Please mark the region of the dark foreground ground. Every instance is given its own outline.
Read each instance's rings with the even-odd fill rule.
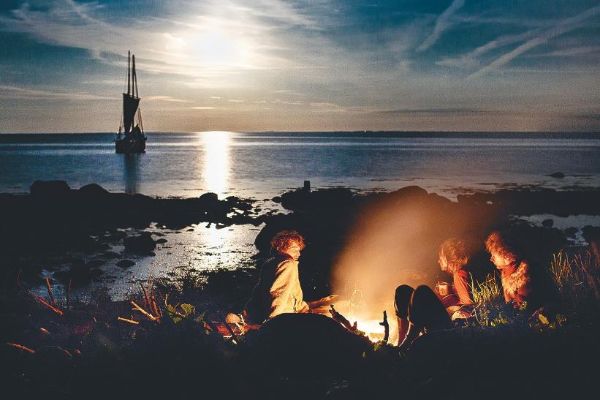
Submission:
[[[401,398],[553,398],[589,396],[598,390],[598,361],[600,357],[600,263],[598,257],[597,227],[583,229],[589,248],[568,248],[568,233],[547,225],[535,228],[513,219],[513,215],[550,214],[600,214],[600,190],[562,192],[527,190],[468,195],[454,202],[412,186],[392,193],[358,194],[346,189],[289,192],[277,199],[291,213],[261,216],[250,201],[235,199],[218,200],[213,194],[190,200],[162,199],[110,194],[95,186],[76,191],[59,184],[38,184],[29,196],[0,195],[1,241],[3,247],[0,301],[0,393],[7,398],[157,398],[233,398],[350,399],[394,397]],[[256,268],[216,272],[208,276],[189,275],[179,282],[154,281],[146,283],[132,300],[115,302],[100,290],[84,303],[48,292],[45,296],[35,296],[30,289],[43,282],[37,269],[21,261],[23,251],[49,257],[79,246],[97,251],[107,241],[127,241],[114,230],[123,226],[146,226],[151,223],[182,226],[200,221],[221,224],[265,222],[266,226],[255,240],[259,255],[264,254],[272,233],[288,227],[302,231],[310,243],[301,261],[302,281],[308,299],[330,294],[330,270],[345,242],[373,220],[399,214],[417,215],[425,228],[410,233],[412,251],[419,242],[435,263],[438,243],[446,237],[468,234],[481,240],[490,229],[510,229],[528,243],[528,251],[548,273],[561,296],[557,314],[542,318],[504,307],[490,285],[479,288],[477,319],[462,327],[424,336],[405,352],[384,343],[374,344],[348,331],[331,319],[314,315],[277,317],[257,332],[226,338],[214,331],[228,310],[240,310],[256,278]],[[128,246],[131,251],[152,252],[152,238],[135,238]],[[97,267],[80,265],[65,280],[69,282]]]

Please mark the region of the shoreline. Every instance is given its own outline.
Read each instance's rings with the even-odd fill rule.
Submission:
[[[22,269],[29,279],[41,283],[43,269],[59,276],[64,283],[74,280],[81,286],[97,280],[117,279],[134,264],[151,265],[159,253],[161,277],[172,269],[187,264],[177,251],[194,251],[210,258],[195,256],[200,264],[200,270],[215,270],[207,265],[223,266],[223,257],[233,253],[232,265],[256,266],[256,259],[267,253],[268,238],[278,230],[292,228],[305,232],[315,244],[307,257],[307,263],[314,264],[317,277],[313,286],[328,286],[328,274],[335,260],[347,245],[347,237],[377,209],[385,209],[394,214],[397,207],[414,207],[425,216],[424,223],[430,225],[428,235],[438,239],[421,239],[434,243],[425,247],[434,255],[436,241],[462,232],[477,237],[496,227],[516,227],[527,240],[536,242],[534,251],[546,254],[562,246],[585,245],[582,240],[594,240],[600,227],[591,221],[588,227],[555,227],[552,218],[545,218],[535,226],[535,217],[541,215],[563,218],[573,215],[600,216],[600,188],[565,191],[524,188],[462,194],[454,201],[416,186],[409,186],[393,191],[363,191],[345,187],[310,190],[296,189],[270,199],[280,210],[262,208],[262,201],[232,197],[220,200],[215,193],[206,193],[196,198],[156,198],[138,194],[112,193],[95,184],[86,185],[79,189],[72,189],[63,181],[35,181],[28,195],[0,194],[0,217],[4,222],[0,234],[0,240],[7,248],[1,258],[13,264],[12,269]],[[241,242],[235,242],[225,250],[219,247],[204,249],[202,242],[227,239],[216,239],[218,232],[241,226],[250,226]],[[437,234],[435,226],[454,219],[455,229],[446,227]],[[185,245],[176,237],[186,238],[187,232],[194,237]],[[101,277],[108,265],[113,272],[115,276]],[[33,255],[38,261],[25,261],[23,255]],[[169,233],[175,235],[173,239],[163,237]],[[187,256],[188,264],[195,258]],[[207,234],[214,238],[201,239]],[[427,258],[424,262],[435,263]]]

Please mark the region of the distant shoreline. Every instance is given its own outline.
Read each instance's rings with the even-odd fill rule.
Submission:
[[[495,138],[535,137],[542,138],[562,137],[577,138],[589,138],[600,139],[600,131],[594,131],[590,132],[580,131],[573,132],[565,131],[417,131],[385,130],[381,131],[377,130],[355,131],[297,131],[223,131],[237,134],[264,135],[286,135],[293,134],[310,136],[317,135],[337,135],[358,136],[381,137],[438,137],[465,138],[476,136]],[[115,135],[117,132],[0,132],[0,137],[7,136],[39,136],[90,135]],[[189,135],[213,131],[181,132],[176,132],[150,131],[145,134],[156,135],[169,135],[180,134]]]

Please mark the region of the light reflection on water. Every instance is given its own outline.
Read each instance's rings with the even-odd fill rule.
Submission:
[[[128,194],[135,194],[139,193],[139,184],[140,178],[139,174],[140,164],[140,158],[144,154],[123,154],[124,170],[124,181],[125,187],[124,191]]]
[[[198,136],[202,144],[204,155],[202,159],[202,176],[206,190],[215,193],[221,198],[227,190],[229,182],[230,166],[230,148],[232,132],[216,131],[210,131],[208,132],[199,132]]]
[[[230,154],[229,149],[233,133],[221,131],[198,132],[198,134],[203,147],[204,154],[202,168],[203,187],[209,192],[216,193],[221,200],[228,189],[230,169]],[[230,241],[232,231],[228,229],[219,229],[213,225],[207,228],[196,226],[195,233],[198,240],[198,245],[203,245],[212,253],[210,263],[218,265],[221,261],[228,262],[222,258],[230,257],[231,255],[223,251],[223,246]],[[195,265],[193,269],[198,269]],[[199,269],[206,269],[202,267]]]

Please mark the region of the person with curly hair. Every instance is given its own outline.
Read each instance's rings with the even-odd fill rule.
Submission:
[[[449,300],[445,303],[446,307],[453,306],[469,306],[473,304],[473,301],[469,283],[470,279],[470,274],[467,268],[471,256],[471,252],[468,248],[466,240],[455,238],[451,238],[444,241],[440,246],[438,262],[442,271],[452,275],[454,293],[448,295]]]
[[[304,300],[299,278],[298,262],[301,252],[305,246],[304,237],[295,231],[286,230],[277,233],[271,241],[272,256],[264,263],[261,269],[258,282],[254,289],[250,299],[246,305],[246,318],[253,323],[259,323],[284,313],[305,313],[309,311],[309,306]]]
[[[451,328],[453,320],[463,320],[471,317],[471,306],[473,302],[469,287],[469,273],[466,268],[471,256],[465,240],[455,238],[451,238],[441,243],[438,261],[442,271],[452,274],[456,294],[449,293],[436,295],[428,286],[423,285],[413,288],[407,285],[402,285],[396,288],[394,300],[395,311],[398,323],[398,343],[400,347],[408,348],[418,336],[426,332]]]
[[[490,260],[500,272],[504,298],[506,303],[511,303],[517,307],[522,307],[526,302],[528,307],[536,308],[541,305],[537,297],[538,295],[534,289],[534,279],[532,279],[532,270],[530,264],[522,255],[516,244],[510,236],[505,233],[498,231],[493,231],[488,236],[485,242],[486,249],[491,255]]]

